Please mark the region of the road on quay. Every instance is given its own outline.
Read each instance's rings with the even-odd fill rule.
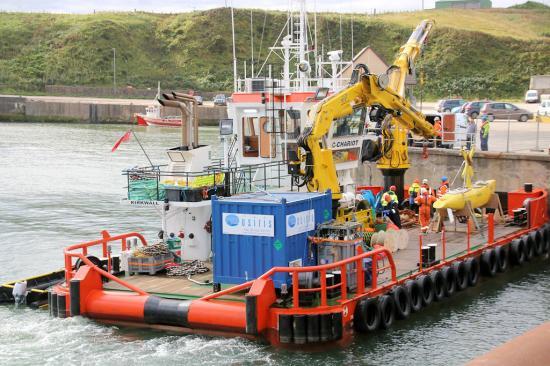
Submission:
[[[54,96],[30,96],[20,95],[19,97],[25,98],[29,101],[57,102],[74,103],[83,103],[106,104],[129,105],[140,105],[145,107],[151,105],[153,101],[152,99],[137,99],[107,98],[85,97]],[[214,106],[213,101],[204,101],[202,105],[210,107]],[[17,95],[0,95],[0,98],[5,97],[14,97]]]

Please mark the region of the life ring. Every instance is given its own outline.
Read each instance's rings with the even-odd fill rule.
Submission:
[[[522,239],[513,239],[510,245],[510,256],[513,264],[520,265],[520,266],[524,263],[525,259],[525,248],[524,250],[525,245]]]
[[[535,247],[534,249],[535,244],[533,239],[528,235],[524,235],[520,240],[522,240],[524,244],[525,259],[526,261],[530,261],[534,256],[535,252]]]
[[[361,332],[372,332],[378,328],[381,320],[381,317],[379,305],[377,298],[368,298],[360,301],[356,307],[354,315],[354,325],[355,329]]]
[[[380,329],[386,329],[390,328],[394,321],[395,317],[395,303],[393,297],[388,295],[384,295],[379,298],[380,320]]]
[[[447,266],[446,266],[441,269],[441,272],[445,280],[446,285],[445,290],[445,296],[450,297],[456,292],[456,286],[457,288],[456,281],[456,273],[454,268]]]
[[[539,256],[543,253],[543,249],[544,245],[543,240],[541,233],[537,230],[530,233],[529,235],[534,242],[534,252],[535,256]]]
[[[508,256],[509,258],[508,251],[509,250],[508,246],[500,246],[496,248],[495,247],[495,252],[497,260],[496,259],[497,264],[497,268],[498,272],[502,272],[501,273],[506,271],[508,267]]]
[[[453,264],[453,268],[456,274],[456,287],[458,291],[462,291],[468,287],[468,269],[465,264],[464,262],[456,262],[454,263]]]
[[[468,276],[467,275],[468,281],[468,285],[472,287],[476,286],[478,282],[479,278],[480,271],[480,267],[478,258],[473,257],[475,258],[470,258],[465,261],[465,264],[467,268]]]
[[[433,302],[434,298],[434,285],[432,280],[429,276],[425,275],[420,275],[416,280],[422,288],[422,300],[423,306],[428,306]]]
[[[430,273],[430,276],[433,284],[434,292],[434,300],[436,301],[440,301],[445,297],[445,293],[447,286],[444,275],[439,271],[434,271]]]
[[[408,280],[410,281],[405,282],[405,289],[408,291],[410,300],[411,308],[411,312],[419,312],[422,308],[422,287],[417,283],[419,282],[412,280]]]
[[[402,320],[408,318],[411,312],[411,304],[410,295],[408,291],[402,286],[397,286],[390,292],[393,298],[395,305],[395,312],[396,318]]]
[[[482,254],[480,258],[481,260],[481,266],[482,274],[489,277],[493,277],[496,275],[498,267],[497,259],[497,255],[494,249],[489,249]]]

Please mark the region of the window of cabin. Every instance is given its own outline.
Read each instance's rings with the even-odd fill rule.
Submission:
[[[259,122],[257,117],[242,117],[242,126],[243,136],[242,145],[243,157],[258,157],[259,150],[258,142],[259,144],[258,130],[259,132]]]
[[[341,137],[359,135],[363,133],[364,124],[365,124],[366,111],[365,107],[356,109],[349,115],[335,120],[333,124],[332,137]]]

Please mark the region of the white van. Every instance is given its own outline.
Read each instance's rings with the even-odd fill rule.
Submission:
[[[539,101],[539,95],[537,90],[528,90],[525,95],[525,102],[528,103],[538,103]]]

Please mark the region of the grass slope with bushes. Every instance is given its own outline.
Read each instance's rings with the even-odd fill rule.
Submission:
[[[219,9],[176,14],[126,13],[102,13],[82,15],[22,13],[0,13],[0,92],[39,93],[46,84],[69,85],[111,86],[113,77],[113,48],[116,48],[117,84],[156,88],[157,80],[166,88],[192,88],[202,90],[232,90],[232,53],[230,8]],[[318,14],[317,20],[319,49],[326,51],[343,47],[345,60],[351,58],[351,20],[353,16],[354,47],[356,52],[361,48],[370,45],[389,63],[393,60],[399,48],[408,38],[415,25],[423,18],[435,18],[436,24],[423,56],[417,67],[425,75],[424,95],[430,99],[450,95],[460,95],[464,97],[518,98],[527,90],[530,76],[536,74],[550,74],[550,10],[546,9],[435,10],[374,16],[326,13]],[[286,12],[253,10],[253,32],[255,71],[259,70],[264,59],[287,20]],[[250,10],[237,9],[235,13],[237,50],[239,73],[243,74],[243,60],[247,60],[250,72],[251,39],[250,32]],[[279,73],[281,64],[277,57],[271,57],[275,75]],[[342,37],[340,37],[340,17],[342,21]]]

